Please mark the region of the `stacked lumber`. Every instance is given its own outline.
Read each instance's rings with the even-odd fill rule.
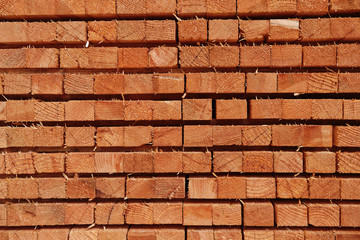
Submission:
[[[337,240],[360,239],[360,44],[360,0],[12,0],[0,0],[0,239],[9,240],[231,240],[239,239],[250,240]]]

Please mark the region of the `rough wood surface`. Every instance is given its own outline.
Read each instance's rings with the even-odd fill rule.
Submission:
[[[360,86],[360,4],[358,0],[45,0],[0,0],[0,239],[11,240],[236,240],[347,240],[360,239],[360,150],[360,102],[359,98]]]

